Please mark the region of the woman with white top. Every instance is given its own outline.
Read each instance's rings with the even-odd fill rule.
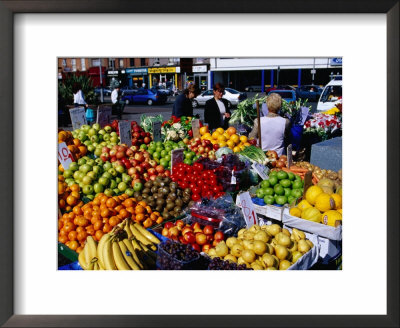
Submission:
[[[220,83],[216,83],[213,88],[214,97],[210,99],[206,102],[205,107],[204,118],[206,123],[208,123],[209,129],[210,131],[217,128],[221,127],[225,129],[228,127],[229,118],[231,114],[228,108],[228,102],[226,99],[222,98],[225,91],[225,87]]]
[[[81,106],[87,107],[87,104],[84,98],[84,96],[82,90],[81,84],[77,82],[75,82],[72,89],[74,98],[74,106],[78,107]]]
[[[281,117],[278,112],[281,107],[282,103],[282,99],[280,95],[276,93],[272,93],[267,97],[266,103],[268,110],[268,114],[260,118],[262,147],[263,151],[271,150],[275,150],[279,156],[286,153],[285,148],[285,144],[290,132],[290,121],[286,118]],[[255,118],[253,130],[249,133],[249,138],[259,138],[258,133],[258,120]]]

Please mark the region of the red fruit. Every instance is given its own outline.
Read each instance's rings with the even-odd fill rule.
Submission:
[[[224,240],[218,239],[214,239],[213,243],[212,244],[214,247],[217,246],[218,243]]]
[[[155,169],[156,169],[157,172],[161,174],[164,173],[164,169],[165,170],[163,166],[161,165],[157,165]]]
[[[183,236],[184,240],[188,243],[192,244],[196,242],[196,237],[193,232],[190,231],[186,232]]]
[[[203,228],[203,232],[207,235],[212,235],[214,233],[214,229],[211,225],[207,225]]]
[[[169,232],[167,228],[165,226],[162,231],[162,235],[166,237],[168,237],[168,232]]]
[[[169,231],[169,237],[171,238],[175,236],[176,237],[180,236],[179,235],[179,231],[177,227],[174,226],[170,228]]]
[[[217,231],[214,236],[214,239],[224,240],[224,235],[222,231]]]
[[[204,233],[200,232],[196,234],[196,243],[199,245],[203,245],[207,243],[207,237]]]
[[[203,252],[208,253],[209,249],[210,250],[212,246],[209,244],[205,244],[204,246],[203,244],[202,250]]]
[[[213,147],[214,150],[218,150],[219,149],[219,145],[218,144],[214,144]]]
[[[184,235],[188,232],[192,232],[193,234],[193,229],[189,226],[190,227],[186,226],[182,229],[182,235]]]
[[[178,239],[180,243],[184,244],[188,244],[188,243],[183,236],[179,236]]]
[[[193,222],[191,226],[193,230],[196,229],[201,229],[201,227],[199,223],[197,222]]]
[[[173,227],[175,225],[171,222],[166,222],[164,226],[164,228],[169,229]]]
[[[181,220],[177,220],[175,224],[176,227],[180,230],[182,230],[183,229],[185,225],[183,221]]]
[[[194,249],[199,252],[201,251],[201,249],[199,245],[195,243],[191,244],[191,245],[193,248]]]
[[[145,144],[149,144],[151,141],[151,139],[150,138],[146,136],[143,140]]]

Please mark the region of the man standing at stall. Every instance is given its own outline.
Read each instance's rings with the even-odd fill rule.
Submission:
[[[111,94],[111,100],[113,104],[112,108],[112,112],[114,112],[118,115],[118,119],[120,119],[122,118],[122,114],[124,110],[125,104],[120,98],[121,96],[120,91],[120,87],[118,84],[114,89]]]

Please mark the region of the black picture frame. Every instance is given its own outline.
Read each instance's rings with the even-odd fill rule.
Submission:
[[[0,77],[0,93],[2,118],[0,122],[0,144],[9,154],[13,154],[13,111],[13,14],[23,13],[187,13],[190,9],[190,13],[384,13],[387,18],[387,207],[387,315],[371,315],[367,316],[347,315],[280,316],[276,315],[262,316],[186,316],[97,316],[81,315],[77,316],[59,315],[14,315],[13,278],[13,207],[9,204],[14,204],[13,171],[13,159],[8,156],[0,156],[0,199],[3,215],[0,221],[0,257],[2,261],[0,268],[0,324],[6,327],[107,327],[111,326],[120,327],[238,327],[242,326],[251,327],[337,327],[399,327],[399,164],[399,39],[399,1],[393,0],[372,1],[368,0],[341,0],[337,1],[317,0],[300,1],[296,0],[270,1],[249,0],[245,1],[213,1],[207,0],[195,2],[154,0],[150,1],[99,0],[95,1],[51,0],[36,1],[0,0],[0,62],[2,66]]]

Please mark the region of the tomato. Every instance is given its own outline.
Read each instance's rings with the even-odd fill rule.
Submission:
[[[209,174],[207,170],[205,171],[203,171],[201,175],[202,179],[205,180],[208,178]]]
[[[196,202],[200,200],[201,198],[199,194],[198,193],[194,193],[191,195],[191,199]]]
[[[193,189],[197,187],[195,183],[194,184],[193,182],[189,184],[189,188],[193,190]]]
[[[206,184],[204,184],[201,189],[202,189],[202,193],[207,191],[210,190],[209,186]]]
[[[218,184],[216,179],[214,178],[212,178],[207,181],[209,181],[209,185],[213,187],[216,186],[218,185],[216,184]]]
[[[180,185],[180,188],[183,189],[189,188],[189,184],[187,182],[183,181]]]
[[[203,171],[204,166],[202,165],[204,164],[198,163],[197,162],[193,164],[193,167],[194,171],[199,172]]]
[[[213,194],[214,193],[215,194],[219,193],[220,189],[220,187],[215,185],[212,187]]]
[[[192,193],[195,194],[200,194],[201,192],[201,188],[197,186],[196,186],[192,188]]]

